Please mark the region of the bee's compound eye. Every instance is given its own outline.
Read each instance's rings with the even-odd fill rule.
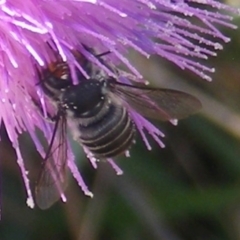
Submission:
[[[46,80],[47,85],[48,85],[52,88],[58,90],[60,90],[68,88],[70,85],[71,87],[71,80],[67,79],[59,78],[54,77],[56,76],[49,76]]]
[[[45,81],[44,79],[44,84],[49,87],[56,90],[62,90],[67,88],[72,85],[72,81],[68,66],[66,63],[62,62],[58,63],[56,63],[50,64],[48,68],[44,71]]]

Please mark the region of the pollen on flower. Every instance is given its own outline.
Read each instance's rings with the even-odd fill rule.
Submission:
[[[107,160],[112,167],[116,172],[117,175],[122,175],[123,174],[123,170],[111,159],[107,159]]]
[[[28,198],[26,202],[28,204],[26,205],[33,209],[35,205],[34,201],[32,200],[34,199]]]
[[[49,143],[54,130],[54,124],[47,122],[45,118],[53,116],[56,110],[47,97],[41,87],[41,78],[38,73],[60,57],[69,67],[73,85],[80,84],[79,75],[83,75],[84,80],[92,77],[87,68],[77,58],[73,52],[78,52],[106,76],[110,76],[123,83],[128,83],[132,81],[146,83],[141,74],[125,56],[130,48],[148,58],[152,55],[156,54],[175,64],[182,69],[190,71],[209,81],[215,69],[206,64],[205,60],[212,56],[216,56],[216,51],[223,49],[223,43],[231,40],[218,29],[223,27],[235,29],[235,25],[231,23],[233,14],[239,14],[239,9],[234,8],[215,0],[177,0],[173,1],[153,0],[101,0],[83,0],[53,1],[29,0],[24,4],[16,0],[0,1],[0,47],[1,51],[0,58],[0,107],[1,111],[0,118],[5,124],[9,137],[17,153],[18,163],[26,189],[28,206],[34,208],[34,199],[30,186],[27,171],[28,167],[24,163],[19,146],[18,137],[22,132],[28,132],[42,158],[47,155],[37,133],[37,129],[41,130]],[[162,141],[164,134],[152,124],[137,112],[129,108],[129,113],[148,150],[152,148],[147,138],[148,134],[157,142],[160,147],[166,147]],[[85,183],[78,168],[72,149],[68,147],[67,166],[80,187],[85,194],[91,197],[94,196]],[[98,161],[91,152],[83,148],[93,168],[97,168]],[[120,176],[123,172],[111,158],[106,160]],[[98,53],[111,52],[104,56],[104,61],[86,48],[93,48]],[[122,62],[129,72],[117,71],[115,67]],[[35,103],[39,103],[41,111],[37,107]]]
[[[61,198],[62,202],[67,202],[67,198],[66,198],[65,194],[61,194]]]

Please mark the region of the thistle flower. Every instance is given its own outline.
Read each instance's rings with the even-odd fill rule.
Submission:
[[[44,97],[41,89],[38,85],[39,79],[35,68],[42,68],[56,59],[54,52],[58,52],[62,59],[68,62],[75,84],[77,80],[74,69],[78,68],[87,79],[87,73],[76,61],[72,53],[72,49],[79,51],[108,75],[115,77],[117,76],[96,58],[86,53],[82,45],[93,47],[99,52],[109,51],[112,53],[105,57],[115,66],[121,62],[125,64],[131,73],[117,77],[122,82],[126,76],[137,81],[143,81],[141,75],[127,59],[124,55],[131,48],[148,58],[154,53],[174,63],[183,69],[189,70],[207,80],[211,80],[209,74],[215,70],[196,61],[199,59],[206,59],[210,56],[216,56],[216,50],[222,49],[222,45],[218,41],[228,42],[230,39],[222,34],[215,25],[231,28],[237,28],[231,23],[232,17],[221,12],[237,13],[239,11],[215,0],[123,0],[119,1],[111,0],[67,0],[63,1],[25,0],[23,5],[22,1],[10,0],[1,0],[0,5],[0,31],[1,35],[0,42],[1,53],[0,58],[0,116],[6,127],[8,135],[17,154],[18,162],[26,188],[28,205],[33,208],[34,204],[26,169],[19,146],[18,137],[21,133],[27,131],[30,135],[39,153],[44,156],[44,150],[36,133],[36,129],[40,129],[44,134],[46,139],[50,139],[52,134],[52,125],[39,116],[39,112],[33,103],[32,99],[39,99],[46,114],[50,107]],[[145,129],[160,146],[165,147],[160,138],[165,135],[143,117],[136,113],[131,113],[144,142],[149,150],[151,149],[144,132]],[[85,194],[92,196],[84,182],[78,170],[71,152],[67,163],[70,170]],[[110,158],[109,161],[119,175],[123,172]],[[87,151],[93,167],[97,167],[96,163]]]

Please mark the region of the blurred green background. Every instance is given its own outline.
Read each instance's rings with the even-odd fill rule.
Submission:
[[[79,169],[94,194],[93,200],[84,195],[73,179],[71,179],[67,191],[68,200],[67,205],[59,202],[47,211],[43,211],[36,208],[32,210],[26,206],[26,196],[20,172],[16,162],[16,157],[3,127],[1,131],[0,154],[2,219],[0,223],[0,240],[65,240],[69,239],[78,240],[215,240],[240,240],[240,64],[240,31],[221,29],[233,39],[216,58],[210,58],[207,64],[216,68],[216,73],[212,75],[214,81],[210,83],[203,80],[188,72],[180,70],[172,64],[156,57],[149,60],[144,59],[133,53],[130,57],[146,78],[155,85],[186,91],[198,97],[203,102],[203,110],[198,114],[181,121],[177,127],[167,123],[160,123],[154,122],[166,135],[164,141],[166,148],[160,149],[156,143],[150,139],[153,150],[147,151],[140,137],[131,152],[131,158],[118,158],[117,162],[124,171],[124,175],[118,177],[108,164],[101,163],[97,170],[93,170],[86,158],[81,152],[77,151],[79,158]],[[30,171],[29,175],[33,186],[38,174],[40,166],[40,160],[28,136],[22,135],[21,142],[27,167]],[[235,23],[240,27],[240,19],[235,19]]]

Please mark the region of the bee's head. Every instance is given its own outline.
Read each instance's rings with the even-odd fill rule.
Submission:
[[[57,62],[49,65],[48,68],[43,71],[43,73],[42,84],[56,90],[62,91],[72,85],[72,80],[69,68],[66,62]]]
[[[58,100],[60,94],[63,92],[72,85],[72,79],[71,77],[69,68],[66,62],[60,61],[58,62],[52,63],[48,65],[48,67],[44,69],[40,72],[41,71],[38,71],[39,81],[38,85],[40,85],[45,94],[49,97],[53,99]]]

